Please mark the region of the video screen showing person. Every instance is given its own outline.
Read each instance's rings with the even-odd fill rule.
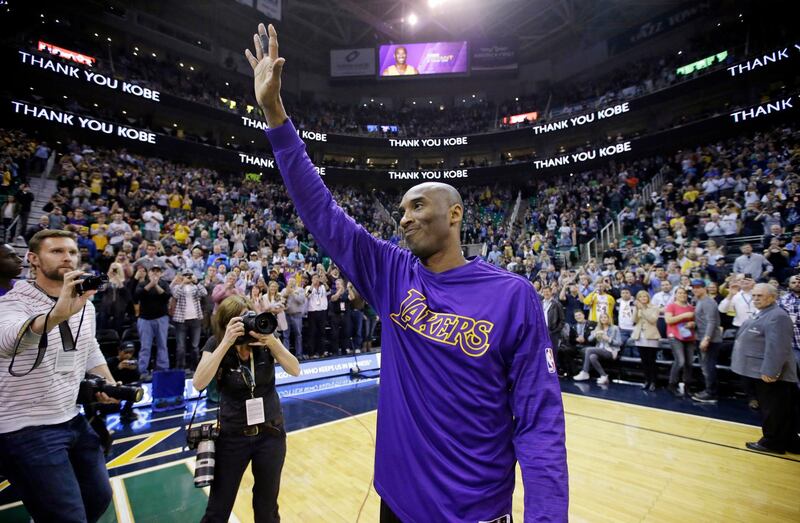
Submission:
[[[379,69],[381,77],[466,73],[468,65],[468,50],[467,42],[438,42],[383,45],[379,48],[380,65]]]

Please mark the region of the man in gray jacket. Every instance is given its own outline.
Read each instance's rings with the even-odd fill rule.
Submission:
[[[695,279],[691,282],[693,294],[695,298],[695,320],[700,351],[702,369],[705,385],[705,390],[691,396],[693,400],[702,403],[717,403],[717,390],[716,367],[722,340],[720,325],[720,317],[716,301],[709,297],[707,293],[705,281],[701,279]]]
[[[286,317],[288,321],[290,333],[290,337],[294,335],[295,347],[295,356],[299,359],[303,359],[302,322],[306,307],[306,296],[304,290],[296,285],[296,281],[294,277],[288,279],[286,288],[282,292],[284,298],[286,302]],[[288,338],[286,345],[290,345]]]
[[[782,454],[786,452],[800,453],[800,438],[795,431],[796,424],[795,413],[792,402],[798,376],[792,352],[793,325],[787,313],[775,303],[779,293],[775,287],[767,284],[757,284],[752,291],[753,302],[758,310],[755,316],[745,321],[738,332],[733,351],[731,368],[736,373],[746,377],[753,383],[760,406],[763,436],[758,442],[749,442],[745,445],[752,450]]]

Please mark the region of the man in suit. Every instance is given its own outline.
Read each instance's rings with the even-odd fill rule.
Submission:
[[[545,285],[542,289],[542,302],[545,319],[548,329],[552,348],[554,353],[557,353],[561,340],[561,336],[565,321],[563,308],[557,299],[554,298],[552,288]]]
[[[562,344],[557,354],[558,368],[560,376],[568,377],[575,375],[575,359],[578,354],[588,343],[589,336],[596,324],[593,322],[586,321],[586,314],[581,310],[575,310],[574,315],[574,323],[570,324],[569,333],[567,338],[567,342]]]
[[[742,324],[737,334],[732,357],[731,369],[750,380],[755,389],[761,412],[763,437],[757,442],[749,442],[745,445],[752,450],[781,454],[787,452],[800,453],[800,438],[795,431],[796,423],[793,402],[794,389],[798,380],[796,365],[792,353],[793,324],[788,314],[776,304],[778,292],[774,286],[767,284],[757,284],[752,291],[753,303],[758,310],[756,314]]]

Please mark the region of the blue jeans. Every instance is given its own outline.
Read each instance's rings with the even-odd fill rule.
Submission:
[[[721,343],[710,342],[706,351],[700,351],[700,359],[701,367],[704,378],[705,388],[705,392],[712,396],[716,397],[717,393],[717,372],[716,365],[718,360],[721,347]]]
[[[169,316],[163,316],[157,319],[149,320],[140,318],[136,321],[141,345],[138,362],[140,375],[146,373],[149,365],[152,345],[155,338],[157,350],[156,370],[167,370],[169,367],[169,362],[167,342],[169,323]]]
[[[302,313],[292,314],[287,313],[286,316],[289,328],[288,331],[287,342],[283,344],[289,347],[288,338],[293,334],[295,338],[295,356],[299,358],[303,355],[302,334]]]
[[[17,431],[0,435],[0,470],[20,496],[26,509],[37,523],[56,522],[62,523],[85,522],[94,523],[104,514],[112,499],[112,491],[99,438],[83,416],[79,415],[67,422],[55,425],[27,427]]]
[[[363,342],[363,336],[362,334],[363,330],[364,316],[363,311],[359,310],[353,309],[350,312],[351,321],[352,343],[352,348],[355,350],[360,350]]]
[[[182,369],[186,367],[186,340],[188,331],[190,339],[190,368],[195,368],[199,362],[199,346],[201,334],[201,319],[197,318],[175,323],[176,339],[175,368]]]

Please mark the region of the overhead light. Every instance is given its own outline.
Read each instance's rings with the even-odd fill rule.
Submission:
[[[98,33],[95,32],[94,35],[95,37],[99,37]]]
[[[371,97],[370,102],[374,102],[374,99],[372,98]]]
[[[64,97],[62,98],[67,99],[67,96],[65,95],[62,96]]]
[[[409,15],[408,20],[409,25],[413,26],[417,24],[418,20],[418,18],[416,14],[413,13]]]
[[[151,52],[152,57],[156,58],[157,56],[157,55],[154,51],[152,54]]]
[[[202,42],[199,40],[197,41],[198,45],[202,45]]]
[[[254,140],[251,140],[251,144],[254,144]]]
[[[180,67],[184,67],[184,63],[182,62],[180,62],[179,65]]]
[[[127,114],[127,111],[126,110],[122,110],[122,114]]]
[[[32,87],[28,88],[32,91],[34,90],[34,87]]]
[[[55,19],[55,23],[60,23],[60,20],[59,19]]]
[[[175,127],[177,127],[177,123],[173,123],[173,127],[177,128]]]
[[[235,135],[234,137],[232,134],[231,139],[235,139]]]
[[[519,101],[519,97],[515,97],[515,101]]]
[[[227,86],[229,86],[229,82],[226,81],[225,84]]]
[[[109,37],[107,37],[107,41],[110,42],[112,42],[112,39]]]
[[[134,51],[133,54],[135,56],[139,56],[137,52]]]
[[[413,101],[412,104],[415,105],[416,105],[416,101]]]
[[[96,103],[92,104],[95,106],[93,107],[98,107],[98,104]]]
[[[679,50],[677,54],[680,55],[682,55],[682,50]]]
[[[135,46],[134,45],[134,50],[137,51],[139,51],[139,48]]]
[[[472,98],[476,98],[476,95],[474,94],[473,93]]]
[[[193,71],[194,71],[194,67],[192,66],[190,66],[190,70]]]

